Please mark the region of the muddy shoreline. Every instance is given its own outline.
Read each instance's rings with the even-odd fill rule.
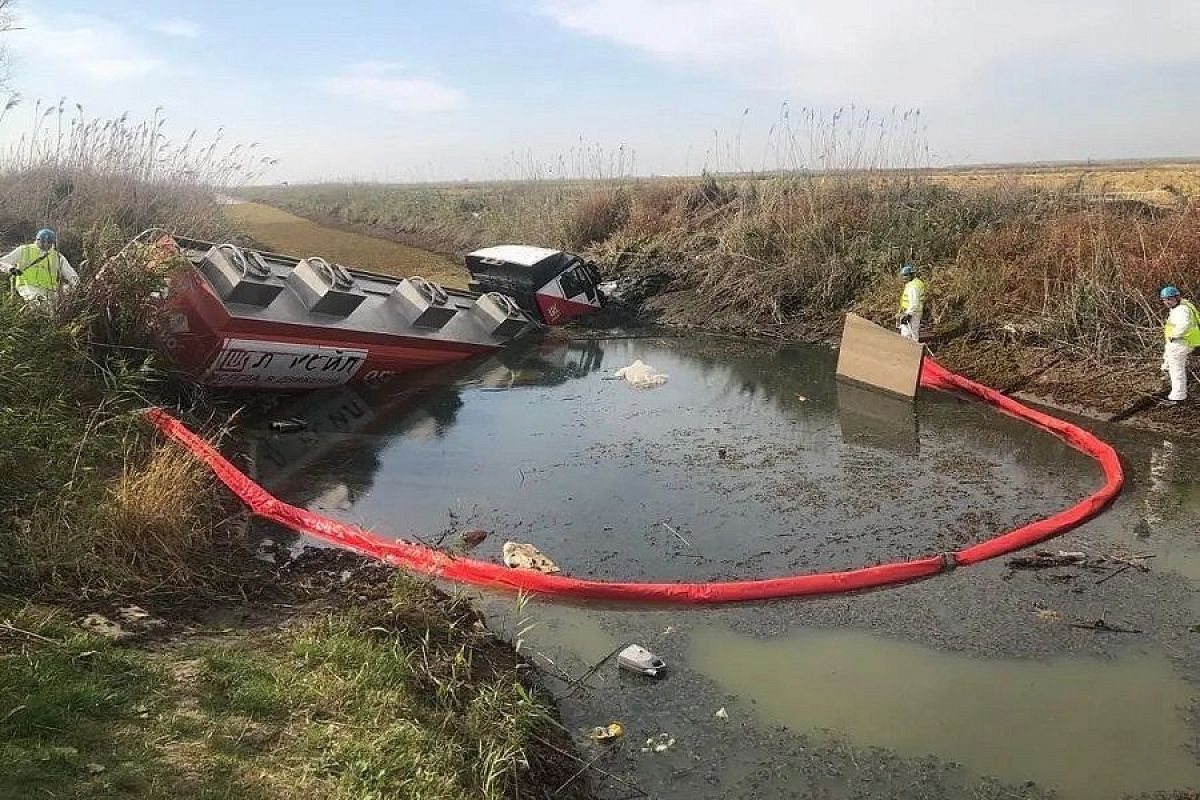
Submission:
[[[935,324],[924,331],[922,338],[932,356],[954,371],[1026,401],[1083,417],[1181,437],[1200,438],[1200,402],[1193,372],[1192,398],[1183,407],[1159,408],[1152,400],[1165,394],[1165,382],[1155,358],[1096,361],[1080,348],[1061,343],[1051,346],[1023,342],[1012,336],[990,338],[956,330],[939,330]],[[693,289],[671,287],[648,298],[632,319],[681,331],[694,331],[783,342],[824,343],[836,348],[841,329],[841,315],[818,319],[794,320],[765,328],[735,308],[715,310]],[[877,324],[890,325],[890,320],[876,320]]]

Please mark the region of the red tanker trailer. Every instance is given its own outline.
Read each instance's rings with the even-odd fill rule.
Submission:
[[[596,268],[574,253],[519,245],[492,246],[467,255],[471,292],[448,288],[419,277],[399,278],[346,267],[318,257],[299,258],[236,246],[176,238],[172,240],[190,265],[173,279],[168,295],[169,317],[165,345],[170,356],[201,383],[216,387],[263,389],[300,389],[382,379],[399,373],[492,353],[539,326],[562,323],[601,307]]]

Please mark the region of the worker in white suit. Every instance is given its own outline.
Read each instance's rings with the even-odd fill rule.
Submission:
[[[926,290],[926,283],[916,275],[916,267],[910,263],[905,263],[900,270],[899,275],[906,280],[900,299],[898,321],[899,334],[907,338],[919,342]]]
[[[1169,310],[1164,329],[1164,346],[1162,370],[1168,373],[1172,387],[1165,403],[1175,405],[1187,399],[1188,358],[1192,350],[1200,344],[1200,313],[1192,302],[1181,297],[1179,289],[1174,286],[1166,286],[1160,290],[1160,297],[1165,307]]]

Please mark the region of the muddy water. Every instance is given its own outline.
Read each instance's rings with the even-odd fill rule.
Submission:
[[[896,589],[853,596],[704,609],[648,609],[517,602],[506,596],[479,597],[495,625],[541,665],[587,758],[597,758],[593,780],[607,797],[628,796],[633,784],[655,797],[1118,797],[1198,786],[1196,691],[1200,495],[1188,465],[1200,455],[1193,445],[1104,430],[1115,441],[1131,473],[1131,487],[1109,513],[1060,542],[1091,553],[1151,553],[1152,570],[1011,572],[997,562]],[[308,419],[306,432],[252,441],[259,480],[285,498],[386,533],[453,545],[464,528],[496,531],[473,555],[495,559],[505,539],[534,542],[571,574],[617,579],[704,579],[765,576],[866,564],[951,549],[1058,509],[1098,484],[1095,467],[1059,442],[979,406],[932,394],[911,407],[834,383],[832,351],[702,339],[554,341],[387,389],[350,388],[291,400],[272,413]],[[668,675],[658,681],[618,671],[604,656],[634,640],[669,660]],[[666,386],[641,391],[605,377],[638,357],[671,376]],[[586,729],[620,720],[628,734],[611,746],[590,743]],[[1115,635],[1070,626],[1100,617],[1141,632]],[[646,739],[663,732],[676,740],[666,752],[643,752]]]
[[[852,631],[805,631],[762,642],[728,630],[713,629],[698,636],[688,654],[689,664],[721,685],[757,703],[764,718],[783,725],[842,731],[853,740],[917,757],[932,752],[996,776],[1025,776],[1074,797],[1112,796],[1156,786],[1169,787],[1194,775],[1194,757],[1178,745],[1189,737],[1186,724],[1178,712],[1190,700],[1190,690],[1162,655],[1138,655],[1114,662],[1093,658],[1068,658],[1031,662],[972,658]],[[1114,707],[1121,709],[1119,719],[1110,719]]]
[[[931,402],[919,416],[911,406],[833,382],[829,348],[767,352],[718,341],[618,341],[581,344],[551,343],[457,377],[453,384],[417,399],[412,412],[391,417],[406,429],[381,434],[369,447],[370,492],[352,489],[351,516],[388,535],[437,532],[456,522],[530,538],[568,572],[610,579],[712,579],[777,575],[804,570],[844,568],[944,551],[1046,513],[1095,481],[1090,464],[1054,440],[1035,436],[1018,423],[955,400]],[[604,377],[639,356],[670,376],[667,385],[643,391]],[[318,486],[343,473],[340,449],[286,488],[316,498]],[[369,404],[349,388],[320,401]],[[503,540],[494,536],[475,555],[496,558]]]

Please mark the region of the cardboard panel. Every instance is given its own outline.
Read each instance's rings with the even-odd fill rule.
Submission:
[[[836,372],[837,376],[911,399],[915,397],[924,353],[924,346],[853,314],[846,314]]]

